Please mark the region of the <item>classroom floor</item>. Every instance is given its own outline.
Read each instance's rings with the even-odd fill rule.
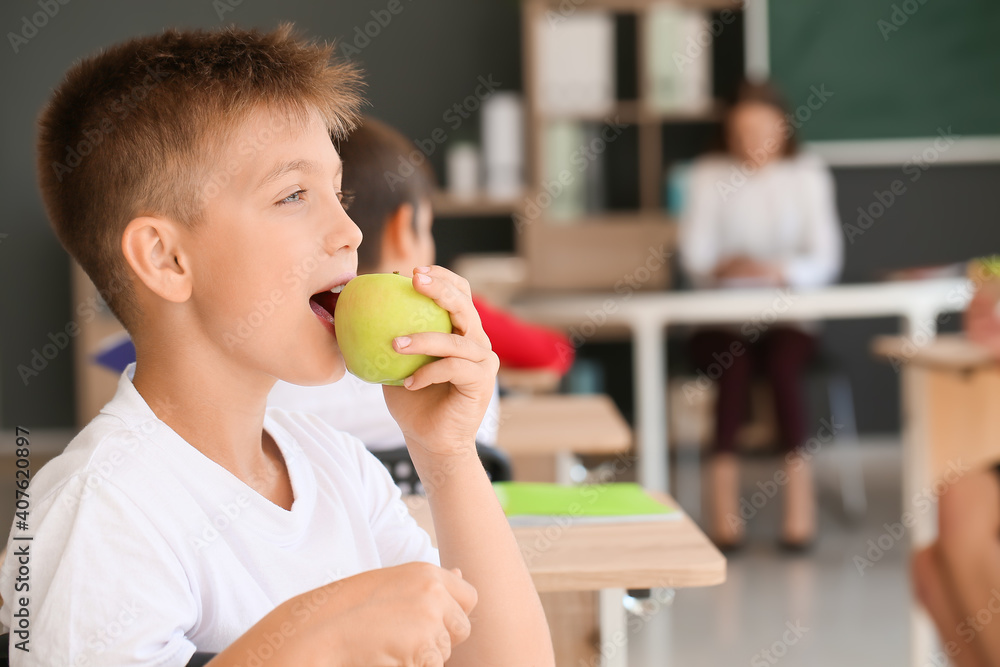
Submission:
[[[662,608],[648,620],[630,620],[629,667],[713,667],[781,665],[785,667],[866,666],[892,667],[905,665],[909,639],[909,611],[912,599],[907,576],[908,542],[905,537],[860,576],[853,558],[867,554],[869,540],[876,540],[885,530],[882,524],[897,521],[901,512],[900,489],[901,454],[898,440],[867,441],[862,448],[869,504],[867,515],[859,525],[851,527],[840,518],[838,486],[821,452],[817,467],[821,501],[821,538],[814,551],[804,556],[789,556],[778,551],[775,544],[780,518],[780,496],[769,502],[748,525],[749,546],[730,557],[727,583],[718,587],[677,591],[672,606]],[[0,458],[0,519],[5,543],[14,507],[14,459],[7,456]],[[35,470],[66,443],[68,434],[55,432],[32,435],[32,466]],[[750,459],[745,464],[742,487],[745,497],[756,491],[756,481],[772,477],[775,463],[766,459]],[[3,432],[4,442],[13,442],[13,433]],[[691,475],[692,469],[676,469],[675,474]]]
[[[677,591],[673,604],[646,621],[633,620],[629,646],[629,667],[770,665],[820,667],[845,665],[891,667],[906,665],[909,643],[909,612],[912,600],[907,573],[909,543],[905,536],[860,575],[853,557],[866,557],[870,541],[886,532],[883,524],[898,521],[901,513],[901,450],[898,441],[881,440],[864,443],[863,456],[869,505],[866,517],[854,528],[841,519],[839,489],[821,457],[817,466],[821,498],[821,538],[810,554],[796,557],[779,552],[775,543],[780,523],[780,495],[768,503],[748,525],[748,547],[729,558],[728,579],[723,586]],[[752,459],[744,467],[742,487],[744,497],[757,490],[756,481],[771,477],[776,467],[773,461]]]

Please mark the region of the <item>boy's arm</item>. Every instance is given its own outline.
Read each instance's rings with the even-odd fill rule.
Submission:
[[[413,463],[426,490],[434,522],[442,566],[460,569],[464,578],[475,587],[479,596],[469,639],[455,649],[450,665],[546,667],[554,664],[551,641],[542,608],[524,561],[475,450],[475,435],[492,394],[498,364],[473,303],[467,281],[438,266],[418,268],[414,273],[414,288],[450,312],[453,325],[453,334],[421,333],[396,339],[395,349],[402,353],[424,354],[441,358],[417,370],[404,387],[383,387],[388,407],[403,431]]]
[[[412,457],[427,491],[442,567],[460,569],[462,576],[476,588],[479,602],[471,617],[473,630],[468,640],[454,649],[449,667],[489,665],[535,667],[554,665],[550,636],[542,607],[518,546],[482,465],[473,448],[470,455],[435,461]]]

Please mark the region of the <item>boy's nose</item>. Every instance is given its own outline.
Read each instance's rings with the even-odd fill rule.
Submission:
[[[343,212],[339,212],[335,217],[334,224],[325,237],[325,246],[329,253],[331,254],[343,248],[347,248],[356,251],[362,241],[363,235],[360,229],[347,214]]]

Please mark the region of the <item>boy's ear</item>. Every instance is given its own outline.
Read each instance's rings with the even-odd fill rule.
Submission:
[[[149,217],[139,217],[130,221],[123,232],[122,241],[122,249],[125,259],[139,279],[152,291],[162,298],[172,302],[180,303],[186,301],[192,293],[191,276],[187,263],[180,246],[180,236],[176,223],[165,219]]]
[[[381,255],[384,261],[408,261],[414,250],[417,241],[414,226],[414,215],[415,211],[413,205],[409,203],[402,203],[394,212],[390,214],[384,225],[381,243]]]

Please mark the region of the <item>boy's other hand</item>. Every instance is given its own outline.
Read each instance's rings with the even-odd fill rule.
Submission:
[[[412,455],[425,455],[435,458],[474,454],[475,436],[484,416],[493,392],[499,361],[482,326],[479,315],[473,304],[469,284],[465,279],[439,266],[415,268],[412,282],[416,291],[431,298],[449,313],[453,324],[453,333],[424,332],[398,338],[393,343],[394,349],[403,354],[425,354],[441,358],[418,369],[407,381],[405,387],[384,386],[386,404],[403,432]]]
[[[450,657],[453,648],[468,638],[471,631],[470,613],[477,603],[476,589],[462,578],[459,570],[448,570],[426,563],[408,563],[403,565],[366,572],[329,585],[342,600],[348,601],[348,606],[334,622],[342,632],[338,632],[333,654],[341,658],[333,662],[337,665],[412,665],[443,666]]]
[[[443,666],[456,646],[468,639],[471,632],[470,614],[479,599],[476,589],[463,578],[459,569],[448,570],[426,562],[412,562],[397,566],[372,570],[332,582],[286,600],[208,663],[222,667],[245,665],[249,655],[255,664],[306,667],[345,667],[359,665],[374,667],[394,667],[400,665]],[[261,656],[262,647],[269,649],[267,659]]]

